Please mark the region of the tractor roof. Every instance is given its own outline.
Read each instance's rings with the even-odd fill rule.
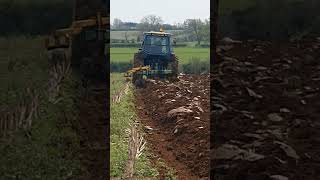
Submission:
[[[144,34],[148,35],[152,35],[165,36],[171,36],[171,34],[170,33],[160,32],[153,31],[149,32],[144,32]]]

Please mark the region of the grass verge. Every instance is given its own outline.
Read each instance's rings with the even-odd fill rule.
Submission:
[[[110,172],[111,177],[115,177],[119,178],[123,177],[128,157],[128,144],[129,130],[133,122],[137,119],[137,115],[135,113],[135,106],[133,102],[133,92],[131,88],[126,96],[124,96],[120,103],[115,104],[111,104],[111,119],[110,123],[111,127],[110,140],[111,173]],[[148,158],[148,150],[146,149],[136,162],[134,172],[134,176],[138,178],[148,178],[157,176],[158,174],[157,170],[153,168]],[[111,96],[117,92],[124,87],[125,80],[122,74],[113,73],[111,76],[111,83],[114,82],[111,86]]]
[[[40,113],[38,118],[34,119],[31,129],[25,130],[19,130],[13,133],[8,137],[1,139],[0,144],[0,179],[11,179],[40,180],[45,179],[49,180],[64,179],[75,179],[80,171],[80,164],[77,155],[79,151],[79,140],[76,132],[77,104],[78,94],[75,87],[76,83],[74,78],[71,76],[66,78],[61,88],[60,93],[61,101],[56,104],[52,104],[48,102],[48,98],[44,96],[40,99],[39,111]],[[0,97],[1,107],[6,106],[15,107],[19,101],[17,94],[27,87],[31,87],[37,90],[44,90],[45,85],[48,81],[48,62],[45,50],[43,46],[43,39],[40,37],[14,37],[10,38],[0,38],[0,61],[1,65],[0,84]]]
[[[5,179],[45,179],[50,180],[71,178],[78,175],[80,170],[80,166],[79,161],[76,156],[79,150],[79,141],[75,129],[77,110],[74,103],[78,97],[74,90],[72,79],[67,79],[61,90],[63,99],[58,103],[54,105],[50,103],[49,104],[47,99],[41,100],[40,115],[38,119],[34,119],[34,123],[31,129],[27,131],[20,130],[15,133],[9,138],[2,141],[0,145],[0,152],[2,155],[0,158],[0,174],[2,174]]]

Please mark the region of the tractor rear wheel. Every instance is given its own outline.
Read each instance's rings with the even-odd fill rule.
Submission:
[[[176,80],[178,76],[178,59],[176,55],[172,55],[174,56],[171,56],[171,59],[169,64],[171,67],[172,73],[171,78],[172,80]]]
[[[135,53],[134,56],[133,64],[133,68],[140,67],[142,67],[144,65],[143,60],[143,54],[141,53]],[[132,78],[132,82],[135,86],[136,85],[140,83],[136,83],[142,80],[143,78],[142,74],[138,73],[133,73]]]

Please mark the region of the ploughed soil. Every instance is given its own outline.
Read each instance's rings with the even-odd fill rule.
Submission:
[[[151,150],[152,154],[155,156],[150,158],[155,164],[159,163],[160,159],[165,162],[168,167],[173,168],[176,172],[177,179],[209,179],[209,117],[210,107],[209,98],[210,94],[209,81],[209,75],[180,75],[178,81],[174,82],[155,80],[148,80],[144,89],[136,89],[135,94],[136,108],[141,122],[146,133],[145,138],[147,141],[147,145]],[[160,179],[164,179],[167,170],[164,166],[160,171]]]
[[[293,180],[311,180],[320,179],[320,54],[320,38],[310,37],[298,42],[276,43],[257,41],[246,41],[239,43],[232,43],[227,46],[221,46],[218,59],[214,62],[213,72],[211,81],[212,91],[211,103],[213,112],[213,148],[211,152],[212,164],[212,171],[217,179],[226,180],[262,180],[266,179]]]
[[[109,150],[107,145],[109,144],[109,135],[108,114],[109,113],[105,111],[108,110],[107,104],[108,104],[107,90],[108,86],[101,82],[95,82],[87,88],[87,92],[82,95],[80,102],[79,127],[80,143],[81,150],[80,155],[80,161],[82,169],[84,173],[79,178],[86,180],[90,179],[101,180],[105,180],[109,178],[107,175],[109,168]]]

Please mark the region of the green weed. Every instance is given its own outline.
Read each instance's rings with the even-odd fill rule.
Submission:
[[[110,172],[111,177],[122,177],[124,172],[128,157],[128,144],[129,130],[132,124],[137,118],[135,111],[135,105],[133,101],[133,93],[131,89],[128,94],[117,104],[111,104],[111,112],[110,110],[111,118],[110,124],[111,130],[110,136],[111,140],[110,142],[111,148],[110,147],[111,174]],[[137,177],[153,177],[158,175],[158,172],[151,165],[147,156],[148,151],[146,149],[136,162],[135,164],[134,175]],[[110,88],[111,90],[111,96],[124,87],[125,80],[123,74],[115,73],[111,73],[111,83],[113,82]]]
[[[75,87],[75,82],[73,77],[69,77],[65,79],[61,89],[63,100],[54,105],[48,102],[48,100],[44,95],[40,100],[39,113],[39,119],[33,119],[33,127],[29,130],[19,130],[10,136],[10,138],[1,139],[0,146],[0,170],[1,178],[6,179],[33,179],[31,180],[42,179],[53,180],[60,179],[75,178],[80,172],[80,164],[77,155],[79,151],[79,140],[74,125],[78,114],[76,104],[79,96]],[[1,66],[0,87],[0,98],[1,106],[16,106],[19,100],[17,94],[28,87],[32,87],[38,91],[45,88],[49,78],[48,72],[49,68],[47,63],[46,52],[43,46],[43,39],[40,37],[14,37],[10,38],[0,38],[0,62]]]

